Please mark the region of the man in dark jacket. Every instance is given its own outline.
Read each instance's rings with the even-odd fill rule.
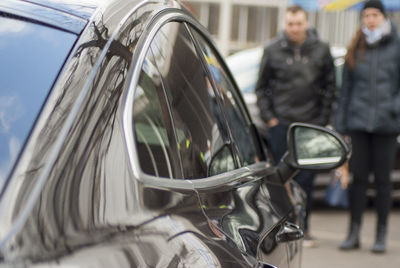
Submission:
[[[306,12],[300,6],[293,6],[286,9],[285,20],[285,28],[283,33],[269,44],[264,50],[258,81],[256,86],[257,102],[262,119],[266,122],[269,128],[270,148],[277,163],[287,150],[286,133],[290,124],[294,122],[303,122],[324,125],[328,124],[331,114],[335,91],[335,77],[333,60],[328,45],[319,39],[315,30],[308,29],[308,21]],[[306,240],[312,240],[308,232],[308,215],[310,211],[314,173],[303,171],[295,178],[307,193],[307,202],[306,215],[304,224]]]

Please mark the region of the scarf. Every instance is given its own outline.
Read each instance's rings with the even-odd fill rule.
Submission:
[[[366,37],[366,41],[368,45],[374,45],[378,43],[383,37],[389,35],[391,31],[391,26],[390,21],[386,19],[379,27],[374,30],[369,30],[366,26],[362,26],[362,31]]]

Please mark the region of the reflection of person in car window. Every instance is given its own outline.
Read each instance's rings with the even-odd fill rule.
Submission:
[[[308,21],[306,12],[300,6],[292,6],[286,10],[284,32],[265,48],[260,68],[259,77],[256,87],[257,101],[261,117],[269,126],[270,148],[277,163],[287,150],[286,137],[288,126],[294,122],[303,122],[324,125],[328,124],[335,90],[335,76],[333,60],[328,45],[319,39],[315,30],[308,29]],[[314,174],[309,171],[301,171],[295,178],[307,193],[306,215],[304,224],[306,245],[315,246],[315,242],[310,235],[308,229],[308,215],[310,211]]]
[[[338,131],[351,137],[353,152],[351,162],[351,166],[353,174],[353,182],[350,189],[350,211],[351,215],[349,233],[346,240],[339,247],[344,250],[359,248],[359,234],[363,211],[367,202],[366,193],[369,182],[370,170],[375,174],[377,216],[376,241],[372,248],[373,252],[381,253],[386,251],[386,237],[388,216],[391,208],[391,191],[392,187],[390,176],[394,163],[396,148],[396,138],[400,130],[400,90],[399,86],[400,62],[400,44],[395,25],[386,17],[384,7],[381,1],[372,0],[365,3],[362,12],[362,24],[355,34],[349,46],[345,61],[343,73],[343,82],[338,103],[338,107],[335,119],[335,126]]]

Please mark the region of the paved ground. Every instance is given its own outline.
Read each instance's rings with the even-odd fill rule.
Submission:
[[[390,219],[388,242],[388,250],[386,254],[379,255],[371,253],[370,250],[374,241],[375,225],[376,219],[374,209],[367,210],[364,216],[364,221],[361,234],[361,249],[349,252],[345,252],[338,250],[338,246],[345,238],[348,227],[348,215],[346,210],[335,210],[323,208],[318,208],[313,211],[311,218],[311,225],[312,235],[319,239],[320,245],[316,248],[304,248],[303,253],[303,268],[337,268],[360,267],[367,268],[400,267],[400,208],[395,208],[392,212]]]

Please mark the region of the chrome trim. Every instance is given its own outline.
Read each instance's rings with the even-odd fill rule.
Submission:
[[[181,18],[183,14],[174,10],[175,12],[163,16],[165,9],[156,14],[150,23],[148,29],[143,33],[138,42],[137,49],[135,50],[140,52],[135,54],[132,61],[134,64],[132,68],[133,74],[129,83],[124,105],[122,119],[123,117],[123,126],[128,154],[132,170],[134,176],[140,180],[143,178],[149,178],[156,177],[145,174],[141,171],[138,158],[136,152],[133,148],[136,148],[135,139],[131,122],[133,115],[133,107],[134,97],[139,79],[141,67],[142,66],[147,53],[147,49],[149,48],[152,41],[157,32],[161,27],[161,26],[175,18]]]
[[[206,178],[191,180],[179,180],[181,179],[172,180],[164,178],[159,178],[155,176],[146,174],[141,170],[137,153],[135,141],[135,136],[132,125],[133,111],[133,104],[137,85],[139,81],[140,71],[147,53],[147,49],[149,48],[152,41],[158,30],[165,24],[172,21],[180,21],[189,23],[201,31],[202,27],[195,20],[183,11],[178,9],[164,9],[154,16],[154,18],[149,23],[148,32],[144,32],[137,44],[139,53],[133,56],[133,60],[134,64],[132,70],[133,74],[129,83],[128,89],[122,115],[125,138],[129,159],[134,176],[140,181],[150,186],[180,190],[187,190],[194,189],[202,191],[220,186],[224,186],[241,184],[254,178],[252,177],[254,173],[263,171],[271,165],[266,162],[262,162],[225,173]],[[245,179],[242,177],[248,177]]]
[[[146,174],[140,171],[140,177],[136,177],[147,186],[152,186],[158,188],[164,188],[173,190],[178,191],[195,190],[200,192],[205,191],[212,189],[216,189],[222,187],[228,188],[243,184],[252,181],[260,179],[266,175],[269,175],[273,173],[273,170],[265,172],[267,164],[264,162],[249,166],[240,168],[235,170],[210,177],[198,179],[187,180],[183,180],[179,179],[171,180],[167,178],[158,178],[158,177]]]
[[[139,80],[140,72],[142,66],[148,50],[153,39],[160,28],[165,24],[172,21],[181,21],[193,25],[199,30],[204,29],[195,20],[183,11],[178,9],[164,9],[154,16],[154,18],[149,23],[148,32],[144,32],[139,41],[137,47],[139,52],[133,56],[133,73],[128,88],[123,110],[123,126],[128,155],[132,170],[135,177],[147,185],[157,187],[179,190],[186,190],[195,189],[201,191],[216,187],[227,186],[232,186],[244,183],[253,179],[254,173],[265,171],[271,165],[267,162],[263,162],[240,168],[229,172],[206,178],[190,180],[179,180],[181,179],[172,180],[165,178],[161,178],[141,172],[138,156],[136,152],[135,136],[132,125],[134,97]]]
[[[146,31],[141,36],[137,46],[139,53],[136,53],[133,57],[133,74],[130,80],[126,96],[126,101],[124,105],[122,119],[123,117],[123,126],[129,159],[134,176],[140,181],[146,182],[151,185],[156,186],[180,189],[192,189],[192,183],[188,180],[168,180],[170,184],[158,183],[162,179],[143,173],[140,168],[138,157],[135,150],[132,148],[136,148],[135,139],[135,135],[132,127],[131,120],[133,117],[133,107],[134,97],[139,79],[141,67],[142,66],[148,50],[153,39],[159,29],[165,24],[171,21],[178,20],[196,23],[195,21],[181,10],[177,9],[169,8],[162,10],[152,18]]]

